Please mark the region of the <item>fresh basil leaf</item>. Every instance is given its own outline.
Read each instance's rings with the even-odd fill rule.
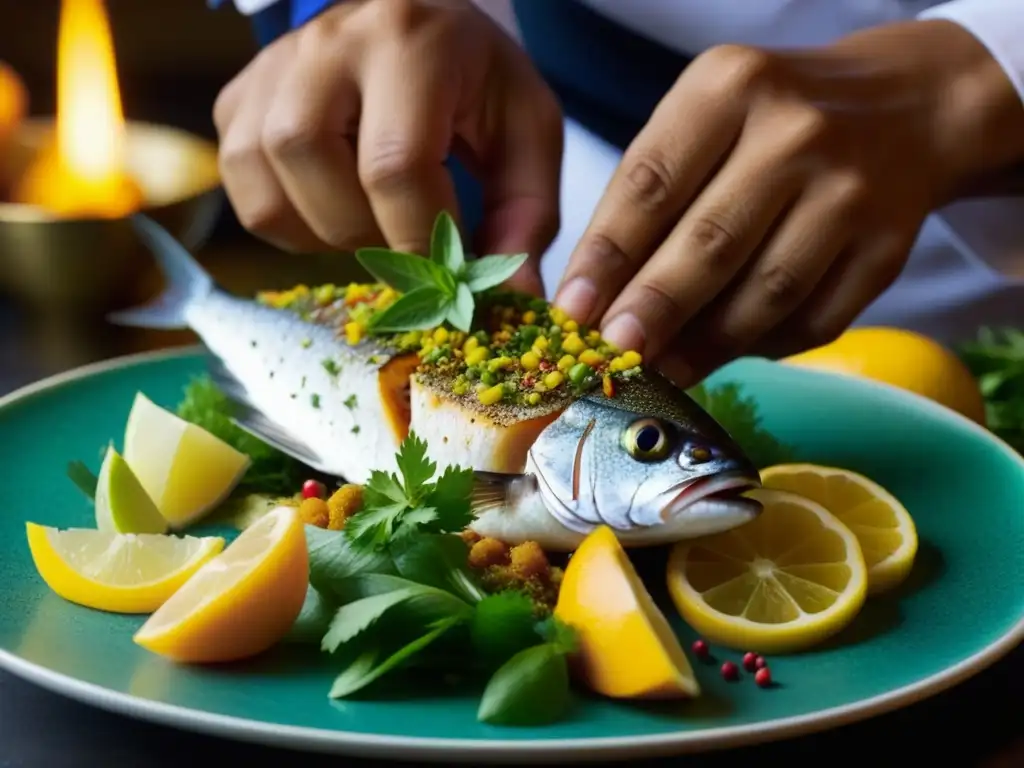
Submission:
[[[457,287],[455,299],[447,306],[446,319],[453,327],[464,332],[469,332],[472,325],[475,305],[472,293],[466,283],[460,282]]]
[[[461,622],[460,618],[452,617],[437,623],[427,632],[378,662],[383,653],[377,647],[369,648],[357,657],[335,680],[329,693],[329,697],[334,699],[346,697],[364,688],[387,673],[415,656],[440,638],[452,628]]]
[[[515,591],[507,591],[486,596],[475,605],[469,624],[470,639],[476,656],[487,667],[492,669],[504,663],[517,653],[537,643],[536,620],[533,602],[525,594]]]
[[[310,582],[317,590],[329,595],[337,595],[337,589],[343,580],[356,575],[368,573],[394,573],[394,568],[391,560],[385,553],[357,548],[352,545],[342,531],[332,531],[307,525],[305,529],[309,560]]]
[[[485,598],[486,594],[477,581],[467,564],[468,548],[458,535],[420,533],[420,534],[393,542],[389,550],[396,569],[401,576],[413,582],[427,585],[444,590],[470,603],[475,603]]]
[[[337,606],[314,587],[309,586],[303,606],[298,617],[285,637],[283,642],[301,644],[319,644],[330,626],[331,621],[337,610]]]
[[[399,332],[430,329],[442,324],[447,316],[451,300],[436,286],[423,286],[403,294],[392,304],[381,312],[372,316],[370,322],[371,329],[375,332]]]
[[[446,269],[450,272],[456,274],[463,268],[465,261],[463,245],[459,231],[452,217],[443,210],[436,218],[432,232],[430,247],[430,258],[436,264]]]
[[[364,248],[356,250],[355,255],[358,262],[378,281],[387,285],[404,294],[425,286],[438,287],[439,271],[438,266],[429,260],[417,255],[381,248]]]
[[[98,482],[98,478],[82,461],[72,461],[68,463],[66,473],[68,477],[90,500],[94,500]]]
[[[428,586],[416,584],[408,587],[375,595],[341,606],[337,611],[321,644],[321,649],[333,653],[342,645],[370,628],[387,613],[399,607],[409,616],[409,621],[415,623],[426,623],[452,617],[468,617],[470,608],[465,602],[449,593]]]
[[[466,262],[465,281],[472,293],[477,293],[501,284],[515,274],[528,258],[527,253],[512,255],[491,255]]]
[[[477,715],[478,721],[498,725],[522,726],[547,724],[556,721],[566,712],[570,700],[568,667],[565,656],[553,645],[545,643],[531,647],[519,652],[498,669],[491,677],[482,696]]]

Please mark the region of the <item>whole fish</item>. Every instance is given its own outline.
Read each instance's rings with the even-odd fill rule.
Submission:
[[[497,323],[495,357],[482,345],[489,337],[481,332],[469,337],[446,329],[376,337],[365,333],[366,317],[398,295],[384,286],[323,287],[263,296],[260,301],[237,298],[220,289],[184,248],[152,220],[136,214],[133,226],[155,255],[169,285],[153,303],[113,314],[112,322],[136,327],[193,329],[210,352],[213,378],[238,405],[237,424],[313,468],[355,483],[365,483],[373,470],[395,471],[397,450],[411,429],[424,439],[437,466],[456,464],[476,470],[473,531],[513,544],[532,539],[548,550],[572,550],[595,526],[609,525],[626,546],[653,545],[725,531],[754,519],[761,505],[742,494],[760,486],[759,473],[732,438],[683,391],[658,374],[629,363],[625,355],[600,364],[600,386],[573,388],[564,371],[538,356],[548,343],[544,329],[526,322],[538,313],[493,306]],[[587,347],[575,329],[557,344],[562,351]],[[579,354],[580,360],[604,359],[593,343]],[[503,354],[521,342],[525,351],[514,359]]]

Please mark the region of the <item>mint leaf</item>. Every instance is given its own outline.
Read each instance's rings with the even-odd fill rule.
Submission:
[[[98,482],[98,478],[82,461],[72,461],[68,463],[66,473],[68,477],[90,500],[94,500]]]
[[[387,285],[404,294],[425,286],[438,287],[439,271],[437,264],[417,255],[381,248],[362,248],[355,251],[356,259],[376,280]]]
[[[299,615],[284,639],[284,642],[299,644],[319,644],[330,626],[331,621],[337,610],[337,606],[314,587],[308,586],[306,597]]]
[[[353,546],[342,531],[333,531],[307,525],[305,529],[309,562],[310,582],[316,589],[328,594],[337,594],[336,589],[339,582],[353,576],[365,573],[394,573],[394,567],[390,559],[386,554],[370,549],[361,549]]]
[[[471,505],[471,494],[474,481],[474,473],[472,469],[449,465],[445,469],[423,501],[437,510],[437,529],[441,532],[459,532],[466,528],[473,520]]]
[[[366,597],[340,607],[331,622],[330,626],[321,643],[321,649],[333,653],[342,645],[370,628],[386,614],[400,606],[411,621],[418,623],[456,617],[466,618],[469,614],[470,608],[464,601],[445,591],[421,584],[410,583],[407,587]]]
[[[477,657],[491,669],[504,663],[517,653],[537,643],[536,621],[533,602],[525,594],[515,591],[508,591],[486,596],[476,604],[469,625],[470,639]]]
[[[528,254],[523,253],[515,255],[489,255],[466,263],[465,281],[470,291],[474,294],[499,285],[514,275],[528,259]]]
[[[457,329],[466,332],[470,331],[474,314],[474,301],[471,290],[466,283],[460,282],[457,287],[455,299],[448,305],[446,317],[449,323]]]
[[[392,304],[381,312],[372,316],[370,320],[371,330],[376,333],[393,333],[416,330],[427,330],[441,325],[446,318],[451,301],[437,286],[425,286],[416,288],[402,295]]]
[[[447,212],[443,211],[436,218],[432,232],[430,247],[430,257],[432,262],[445,268],[453,274],[458,274],[463,267],[465,262],[463,245],[459,231],[452,217]]]
[[[482,696],[477,715],[479,721],[497,725],[542,725],[557,721],[567,709],[570,701],[568,668],[564,654],[554,645],[545,643],[528,648],[517,653],[497,670],[490,679]]]
[[[436,464],[427,457],[427,444],[411,431],[402,443],[396,458],[396,463],[401,474],[406,499],[411,502],[417,498],[424,485],[429,482],[436,472]]]
[[[396,570],[403,577],[413,582],[427,585],[447,591],[472,604],[484,599],[486,594],[467,565],[468,547],[460,537],[452,534],[435,534],[421,533],[393,543],[389,550]]]
[[[382,654],[379,648],[370,648],[358,656],[335,680],[329,693],[329,697],[334,699],[346,697],[364,688],[388,672],[404,663],[428,647],[451,629],[461,623],[460,619],[453,617],[439,621],[424,634],[378,662]]]

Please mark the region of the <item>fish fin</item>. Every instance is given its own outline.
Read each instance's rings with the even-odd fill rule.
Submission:
[[[263,413],[247,403],[233,401],[235,408],[232,420],[237,426],[272,447],[313,468],[327,471],[320,456],[299,439],[267,418]]]
[[[475,471],[473,485],[470,497],[470,505],[475,518],[487,512],[512,506],[520,495],[528,491],[535,486],[535,477],[529,474],[499,473],[481,471]]]
[[[141,240],[153,254],[166,281],[166,287],[163,293],[147,304],[112,313],[107,317],[111,323],[124,326],[161,329],[178,329],[187,328],[186,309],[193,301],[207,295],[215,289],[213,280],[194,259],[189,252],[162,227],[150,218],[136,213],[130,219],[133,228]]]

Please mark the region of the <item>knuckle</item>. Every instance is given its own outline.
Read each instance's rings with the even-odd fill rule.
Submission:
[[[415,27],[426,10],[421,3],[416,0],[377,0],[377,2],[366,3],[363,7],[364,21],[371,29],[391,35],[397,33],[401,34],[409,31]]]
[[[725,91],[746,91],[761,84],[771,75],[773,58],[767,51],[749,46],[734,44],[723,44],[710,49],[702,56],[708,65],[716,74],[716,79],[720,88]]]
[[[761,265],[757,273],[757,279],[766,301],[770,306],[787,306],[795,304],[804,297],[806,287],[804,278],[790,265],[782,261],[775,261]]]
[[[227,182],[251,164],[260,150],[258,143],[250,134],[240,135],[236,132],[231,132],[222,142],[218,151],[218,163],[221,173]]]
[[[260,139],[261,146],[271,156],[281,159],[287,159],[306,155],[317,143],[320,137],[319,121],[311,119],[292,110],[279,111],[275,110],[268,117],[263,126]]]
[[[738,246],[740,241],[733,224],[727,217],[717,213],[710,212],[702,215],[694,222],[690,232],[690,239],[698,257],[707,263],[710,269],[731,269],[742,255]]]
[[[600,231],[596,231],[587,236],[584,247],[586,252],[590,257],[588,267],[612,275],[617,275],[628,270],[633,260],[625,250],[610,236]]]
[[[404,138],[378,139],[360,155],[358,169],[360,180],[365,188],[370,191],[386,193],[406,186],[424,164],[423,153],[415,144]]]
[[[248,230],[255,233],[271,233],[281,224],[284,213],[284,201],[272,195],[266,195],[253,199],[244,199],[235,205],[238,218],[242,225]]]
[[[798,109],[794,110],[787,120],[792,141],[799,146],[818,146],[831,132],[831,119],[824,111],[814,106],[803,105]]]
[[[630,202],[644,210],[651,211],[658,209],[669,199],[673,183],[673,175],[668,164],[656,151],[644,151],[632,157],[624,177],[627,196]]]
[[[836,201],[841,208],[856,208],[863,204],[869,197],[869,183],[862,173],[854,170],[835,171],[831,181]]]
[[[639,294],[636,306],[643,308],[643,313],[653,320],[652,326],[656,328],[667,327],[676,323],[687,314],[681,298],[663,285],[647,282],[638,286]]]

